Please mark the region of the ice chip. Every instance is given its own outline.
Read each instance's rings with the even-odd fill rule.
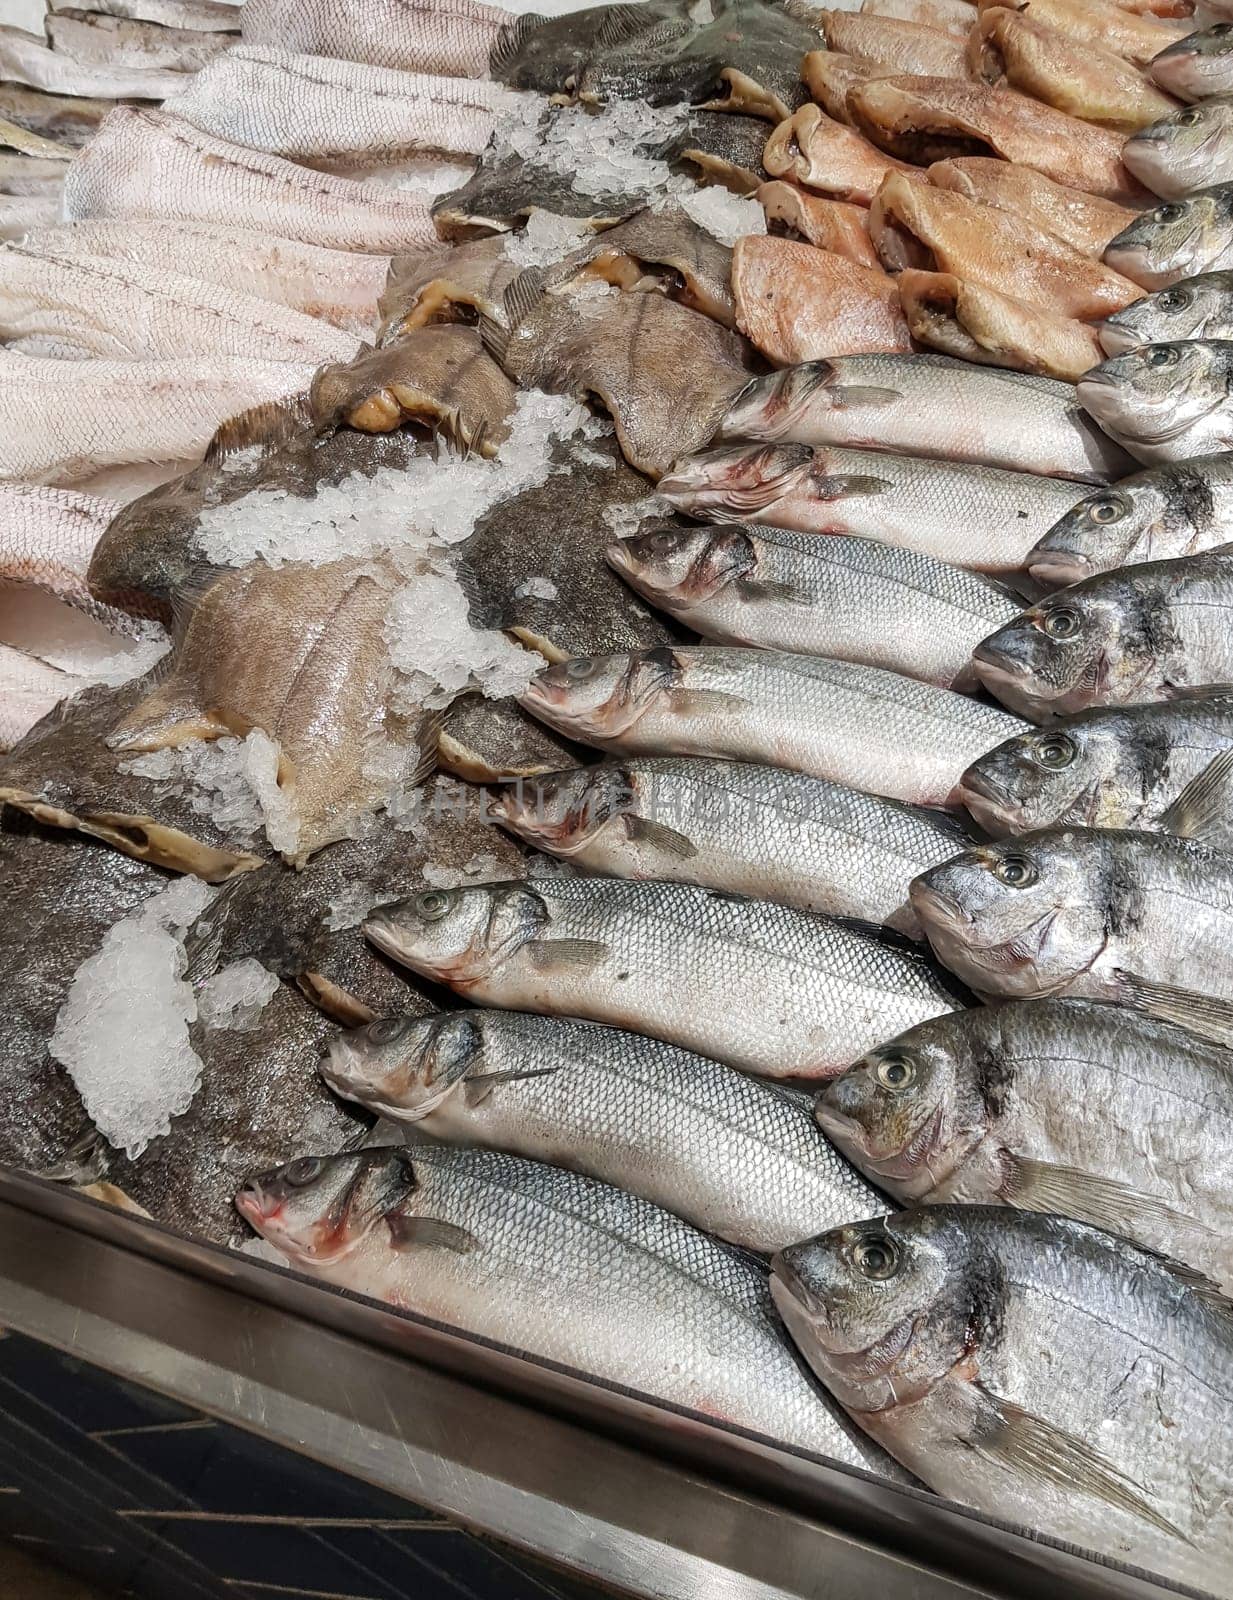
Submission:
[[[555,584],[545,576],[533,575],[518,585],[513,592],[515,598],[534,598],[550,601],[557,598],[558,590]]]
[[[263,1010],[279,987],[279,979],[254,958],[245,958],[220,969],[200,987],[197,995],[198,1017],[205,1027],[245,1032],[255,1027]]]
[[[679,203],[691,218],[723,244],[732,246],[743,236],[766,234],[765,212],[753,198],[739,196],[716,184],[695,189],[679,198]]]

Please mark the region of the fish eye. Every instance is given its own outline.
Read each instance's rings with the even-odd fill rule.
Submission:
[[[1077,752],[1073,740],[1063,734],[1046,734],[1035,742],[1034,755],[1038,764],[1050,769],[1060,769],[1069,765],[1074,759]]]
[[[415,908],[418,914],[425,920],[431,921],[440,919],[452,906],[454,897],[450,892],[443,890],[429,890],[416,897]]]
[[[285,1182],[293,1187],[304,1187],[315,1181],[324,1170],[326,1164],[324,1158],[300,1158],[290,1163],[283,1169],[282,1176]]]
[[[1197,125],[1201,119],[1201,113],[1197,107],[1191,107],[1178,114],[1176,121],[1178,125],[1188,127]]]
[[[566,677],[573,681],[583,681],[592,676],[596,668],[596,664],[593,659],[583,657],[570,660],[564,664],[564,670]]]
[[[1210,27],[1208,31],[1209,35],[1216,37],[1226,37],[1233,29],[1233,24],[1227,23],[1219,23]]]
[[[1125,515],[1128,509],[1126,502],[1119,497],[1104,496],[1090,501],[1086,510],[1090,520],[1102,525],[1112,523]]]
[[[999,881],[1009,887],[1018,888],[1027,887],[1035,883],[1037,876],[1036,869],[1025,856],[1018,854],[1009,854],[996,861],[991,869]]]
[[[1145,360],[1147,365],[1152,368],[1162,368],[1176,364],[1180,358],[1180,351],[1174,345],[1156,345],[1149,348],[1145,353]]]
[[[1162,291],[1156,297],[1156,302],[1158,307],[1169,311],[1182,309],[1188,306],[1193,298],[1193,293],[1189,288],[1173,287]]]
[[[865,1234],[854,1244],[851,1251],[851,1259],[856,1268],[865,1278],[875,1281],[884,1281],[895,1276],[901,1264],[901,1253],[894,1241],[883,1234]]]
[[[902,1090],[912,1083],[916,1075],[915,1062],[903,1052],[882,1056],[875,1069],[875,1075],[878,1082],[883,1088],[892,1091]]]
[[[1166,224],[1180,219],[1184,214],[1184,206],[1171,202],[1158,207],[1152,214],[1152,221]]]
[[[1080,632],[1081,620],[1079,613],[1070,608],[1060,607],[1045,612],[1041,622],[1042,629],[1051,638],[1063,641],[1072,639]]]
[[[405,1019],[396,1017],[380,1019],[370,1024],[367,1030],[368,1037],[377,1044],[392,1042],[403,1032],[405,1025]]]

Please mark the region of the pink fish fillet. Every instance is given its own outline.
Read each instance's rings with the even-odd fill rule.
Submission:
[[[776,365],[792,365],[821,358],[862,353],[909,351],[911,342],[894,281],[887,274],[811,245],[776,237],[751,235],[738,240],[733,253],[732,278],[738,328]]]
[[[486,76],[490,49],[501,26],[511,18],[508,11],[470,0],[306,0],[246,0],[242,22],[244,42],[300,52],[337,57],[378,66],[464,77]]]

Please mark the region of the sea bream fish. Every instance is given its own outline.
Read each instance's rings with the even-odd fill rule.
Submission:
[[[1167,201],[1138,217],[1109,242],[1103,259],[1118,271],[1150,291],[1160,289],[1180,280],[1233,264],[1233,184],[1218,184],[1191,192],[1180,199]]]
[[[526,843],[564,859],[578,870],[625,878],[681,882],[774,901],[808,911],[889,927],[910,937],[921,937],[920,926],[907,901],[907,883],[927,867],[942,862],[972,841],[964,825],[945,813],[923,810],[785,769],[734,761],[669,756],[635,758],[541,775],[506,787],[493,806],[500,821]]]
[[[1157,83],[1183,100],[1202,101],[1215,96],[1233,92],[1233,22],[1218,21],[1168,45],[1151,60],[1149,70]]]
[[[920,954],[847,924],[786,907],[685,884],[574,876],[428,892],[373,913],[364,930],[382,952],[477,1002],[629,1027],[766,1078],[827,1078],[892,1030],[953,1009],[951,994]]]
[[[392,69],[481,79],[487,72],[489,51],[508,15],[502,8],[468,0],[378,0],[359,11],[345,0],[254,0],[242,13],[244,44],[349,60]]]
[[[1033,224],[1057,236],[1085,254],[1099,257],[1108,241],[1135,217],[1132,209],[1087,193],[1079,188],[1058,183],[1027,166],[988,157],[959,157],[933,163],[926,172],[930,183],[1003,210],[1021,219],[1030,218]]]
[[[326,248],[384,253],[421,251],[436,240],[424,194],[377,189],[322,173],[204,134],[168,112],[120,106],[70,166],[64,193],[64,220],[193,221],[255,228]]]
[[[1233,375],[1233,341],[1190,340],[1181,342],[1156,343],[1109,358],[1082,375],[1075,390],[1080,403],[1107,433],[1143,463],[1182,462],[1233,447],[1233,403],[1230,392]]]
[[[882,1474],[886,1458],[859,1435],[803,1373],[776,1322],[762,1266],[646,1201],[602,1183],[535,1161],[483,1150],[457,1150],[424,1145],[306,1158],[249,1180],[234,1201],[241,1215],[298,1269],[333,1285],[608,1383]],[[614,1322],[612,1289],[621,1285],[621,1312]]]
[[[1233,636],[1229,608],[1233,601],[1233,552],[1217,551],[1178,559],[1149,562],[1102,573],[1045,597],[979,645],[974,654],[975,671],[994,695],[1038,719],[1097,706],[1161,701],[1198,688],[1233,681]]]
[[[105,62],[79,63],[70,56],[51,49],[43,38],[13,27],[0,25],[0,75],[9,82],[60,96],[115,100],[128,99],[160,101],[176,94],[187,81],[188,73],[154,67],[111,65]]]
[[[720,426],[718,438],[840,446],[902,453],[1099,483],[1121,476],[1134,464],[1082,411],[1070,386],[1052,380],[972,368],[970,364],[943,356],[875,354],[809,362],[751,380],[731,405]]]
[[[914,804],[955,805],[957,779],[973,759],[1025,727],[1020,719],[970,698],[880,669],[779,651],[676,646],[603,657],[574,658],[541,671],[520,699],[529,711],[565,736],[623,755],[691,755],[765,762]]]
[[[1181,199],[1197,188],[1233,180],[1233,96],[1225,95],[1185,107],[1142,128],[1128,139],[1123,149],[1123,159],[1129,169],[1154,193],[1168,200]]]
[[[87,11],[67,9],[47,14],[43,25],[51,50],[83,65],[104,66],[110,69],[160,69],[192,76],[236,42],[232,33],[185,29],[147,21]]]
[[[723,446],[677,461],[660,483],[660,493],[675,507],[694,516],[724,513],[740,520],[811,533],[847,533],[880,540],[979,571],[1006,572],[1021,570],[1028,552],[1074,500],[1074,486],[1064,480],[956,462],[824,446],[752,444]]]
[[[608,546],[607,560],[641,595],[708,640],[793,651],[882,667],[946,687],[972,687],[971,652],[992,628],[1018,614],[1024,602],[992,580],[913,551],[853,537],[827,537],[731,524],[680,524],[656,520]],[[884,627],[889,616],[897,618],[894,630]]]
[[[1101,345],[1110,357],[1147,344],[1196,340],[1226,340],[1233,336],[1233,271],[1225,270],[1183,279],[1140,300],[1105,319],[1099,331]]]
[[[937,1206],[854,1225],[789,1248],[773,1262],[772,1293],[791,1333],[815,1372],[862,1426],[937,1492],[997,1519],[1020,1524],[1056,1541],[1226,1597],[1233,1526],[1225,1493],[1230,1467],[1228,1369],[1233,1356],[1233,1307],[1202,1275],[1142,1247],[1068,1218],[989,1207]]]
[[[391,1016],[334,1038],[319,1070],[336,1093],[444,1143],[495,1149],[555,1164],[622,1188],[739,1247],[768,1253],[817,1230],[875,1212],[881,1199],[820,1134],[805,1098],[653,1038],[572,1020],[474,1008],[431,1017]]]
[[[1072,584],[1115,568],[1200,554],[1233,542],[1233,456],[1225,454],[1190,459],[1133,474],[1104,491],[1089,494],[1051,528],[1027,559],[1028,571],[1040,582],[1052,585]]]

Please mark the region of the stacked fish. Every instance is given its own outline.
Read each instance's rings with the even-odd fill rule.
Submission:
[[[37,186],[77,143],[52,215],[20,218],[0,259],[0,536],[8,594],[0,890],[10,898],[0,1160],[208,1239],[264,1249],[331,1284],[1219,1594],[1233,1595],[1233,1172],[1221,1132],[1233,1113],[1233,569],[1229,310],[1219,189],[1179,199],[1225,115],[1216,101],[1174,109],[1220,62],[1219,28],[1189,37],[1189,1],[1036,0],[1018,9],[948,0],[866,0],[858,13],[745,0],[659,0],[544,19],[459,0],[247,0],[238,37],[216,0],[98,0],[95,12],[51,8],[42,42],[0,37],[5,183]],[[1168,202],[1140,214],[1145,180]]]

